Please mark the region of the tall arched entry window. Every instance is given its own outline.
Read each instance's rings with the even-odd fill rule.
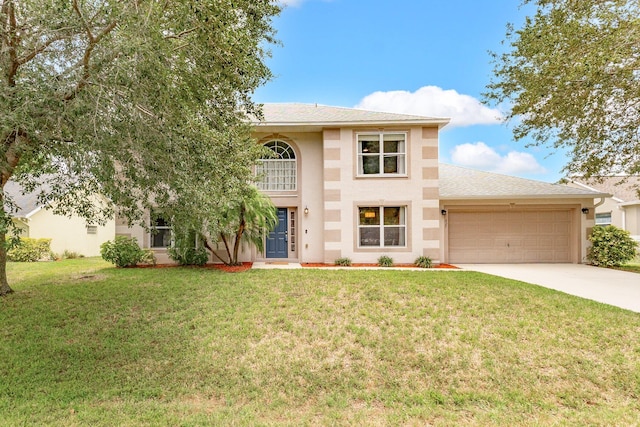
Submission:
[[[280,140],[272,140],[263,145],[274,152],[274,156],[264,157],[257,166],[257,174],[259,178],[258,185],[259,189],[265,191],[295,191],[297,188],[297,168],[295,152],[291,146],[285,142]]]

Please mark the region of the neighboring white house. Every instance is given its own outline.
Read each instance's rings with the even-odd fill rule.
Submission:
[[[247,248],[243,254],[245,261],[280,261],[333,263],[337,258],[348,257],[354,262],[374,263],[381,255],[391,256],[396,263],[411,263],[419,256],[427,256],[437,263],[504,263],[537,262],[579,263],[585,261],[590,231],[595,224],[594,199],[599,201],[609,194],[585,188],[574,188],[440,164],[438,156],[439,130],[448,123],[448,119],[367,111],[347,108],[302,104],[264,104],[264,120],[254,122],[254,135],[258,142],[273,150],[275,156],[264,159],[256,170],[261,179],[257,187],[271,198],[278,210],[279,224],[266,241],[265,254]],[[166,262],[166,246],[171,244],[169,224],[162,223],[160,234],[151,235],[140,229],[118,224],[117,234],[136,236],[143,247],[154,248],[160,262]]]
[[[23,194],[21,186],[15,182],[11,181],[5,185],[4,193],[11,197],[18,209],[13,218],[15,224],[22,230],[21,237],[40,238],[51,238],[51,251],[56,254],[61,254],[66,250],[86,256],[100,256],[100,246],[103,242],[114,239],[115,233],[115,220],[109,220],[103,225],[89,225],[86,220],[77,216],[67,216],[57,215],[39,203],[37,199],[37,192]]]
[[[568,185],[578,188],[588,189],[594,191],[599,191],[611,194],[602,204],[596,206],[596,216],[595,220],[597,225],[613,225],[617,227],[628,231],[635,240],[640,241],[640,176],[607,176],[605,177],[598,177],[587,180],[578,178],[574,178],[569,181]]]

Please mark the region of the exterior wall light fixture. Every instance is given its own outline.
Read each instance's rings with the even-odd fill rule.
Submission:
[[[446,209],[442,209],[441,212],[442,215],[445,216],[447,215],[447,211]]]
[[[581,211],[584,214],[588,214],[589,212],[589,208],[582,208]]]
[[[309,214],[309,209],[306,205],[304,209],[304,214],[307,215]]]

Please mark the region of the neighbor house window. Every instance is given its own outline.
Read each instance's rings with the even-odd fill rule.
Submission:
[[[153,248],[166,248],[171,246],[172,240],[172,235],[170,221],[162,216],[157,214],[153,214],[151,221],[150,247]]]
[[[606,212],[608,213],[596,213],[595,218],[595,224],[597,225],[604,226],[611,225],[612,216],[611,212]]]
[[[260,190],[267,191],[295,191],[297,183],[297,168],[295,152],[291,146],[283,141],[276,140],[265,143],[265,147],[273,151],[273,156],[265,157],[260,161],[257,167],[257,174],[259,178],[257,186]]]
[[[86,226],[87,232],[87,234],[97,234],[97,229],[99,228],[95,225],[88,225]]]
[[[396,207],[388,206],[359,207],[359,247],[402,247],[406,246],[406,207],[400,206]]]
[[[371,175],[406,175],[406,134],[402,133],[377,133],[373,134],[358,134],[357,138],[358,162],[358,175],[364,176]]]

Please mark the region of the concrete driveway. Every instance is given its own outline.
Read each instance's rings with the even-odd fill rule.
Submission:
[[[463,269],[485,273],[538,285],[581,297],[612,305],[640,313],[640,274],[596,267],[580,264],[464,264],[457,266]]]

